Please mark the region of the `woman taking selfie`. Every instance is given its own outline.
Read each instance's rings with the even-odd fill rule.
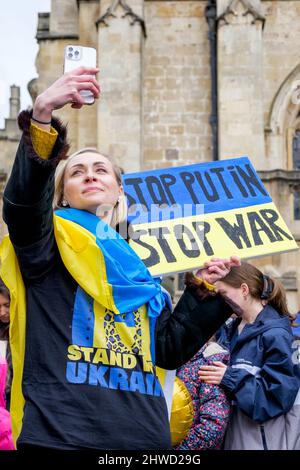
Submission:
[[[167,449],[171,446],[166,402],[156,374],[155,365],[168,369],[175,369],[192,357],[230,315],[231,308],[220,295],[210,296],[203,281],[196,279],[197,288],[187,287],[172,315],[166,297],[143,263],[117,231],[119,223],[125,219],[126,207],[119,168],[110,158],[93,149],[84,149],[67,158],[66,130],[58,120],[52,117],[52,111],[71,103],[73,108],[79,108],[84,104],[79,90],[90,90],[97,99],[100,88],[95,78],[98,69],[81,68],[64,75],[37,98],[32,113],[22,112],[18,120],[23,134],[4,196],[4,219],[8,226],[10,241],[5,239],[2,246],[2,275],[11,292],[13,308],[11,314],[12,348],[14,367],[14,378],[12,394],[12,416],[14,433],[19,449],[31,446],[59,449]],[[213,282],[223,277],[238,260],[234,258],[230,260],[214,260],[198,273],[204,281]],[[55,188],[54,194],[54,174],[57,167]],[[56,211],[53,217],[53,198]]]

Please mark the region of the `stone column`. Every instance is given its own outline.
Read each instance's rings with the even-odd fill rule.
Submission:
[[[39,13],[39,18],[36,38],[39,44],[39,50],[36,59],[36,67],[38,74],[38,78],[30,82],[29,86],[31,95],[33,99],[42,92],[63,74],[64,52],[64,47],[68,44],[77,44],[79,39],[78,32],[78,5],[77,0],[52,0],[50,14]],[[74,110],[69,105],[62,109],[55,111],[54,115],[58,116],[63,122],[68,124],[68,137],[72,145],[72,151],[78,149],[78,110]]]
[[[9,118],[12,119],[17,119],[20,111],[20,87],[16,86],[17,85],[12,85],[10,88],[11,92],[9,102],[10,100],[10,109]]]
[[[262,53],[262,34],[264,22],[264,18],[260,12],[260,0],[218,0],[218,98],[219,120],[219,142],[221,159],[248,154],[257,170],[265,170],[263,111]]]
[[[93,47],[97,49],[98,45],[98,37],[96,24],[99,14],[99,0],[92,0],[86,1],[79,0],[79,43],[88,47]],[[82,107],[78,113],[78,133],[77,148],[79,149],[85,147],[97,147],[97,110],[99,102],[97,101],[91,106],[87,105]],[[101,76],[98,77],[101,83]]]
[[[0,173],[0,207],[1,213],[2,215],[3,201],[3,196],[4,188],[6,183],[7,177],[7,175],[1,168]],[[3,238],[7,233],[7,227],[3,220],[2,216],[0,219],[0,240],[4,239]]]
[[[102,88],[102,95],[98,108],[98,146],[103,152],[114,156],[126,172],[139,171],[142,151],[141,126],[142,100],[141,80],[142,70],[142,55],[143,41],[145,33],[143,17],[143,0],[115,0],[101,0],[100,7],[100,16],[97,22],[98,26],[98,45],[100,76],[100,81]]]
[[[77,34],[78,28],[78,11],[77,0],[52,0],[51,5],[50,27],[50,31],[52,35],[64,36],[69,35]]]

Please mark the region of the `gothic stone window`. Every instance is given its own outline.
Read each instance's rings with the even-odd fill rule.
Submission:
[[[295,135],[293,141],[293,169],[298,170],[300,170],[300,129],[296,130]],[[295,191],[294,194],[294,219],[296,220],[300,220],[300,191]]]

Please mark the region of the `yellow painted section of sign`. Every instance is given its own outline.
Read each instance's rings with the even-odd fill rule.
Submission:
[[[148,267],[153,276],[196,269],[202,266],[204,262],[213,257],[225,258],[236,255],[243,259],[263,256],[299,249],[297,244],[273,202],[265,204],[219,212],[136,225],[132,225],[135,233],[130,243],[132,247]]]

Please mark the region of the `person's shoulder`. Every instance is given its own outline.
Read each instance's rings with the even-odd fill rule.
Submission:
[[[291,343],[293,339],[292,331],[288,321],[285,323],[270,324],[269,328],[262,332],[261,336],[263,340],[266,344],[278,345],[279,347],[284,344]]]
[[[263,331],[264,336],[268,336],[276,334],[277,335],[283,334],[285,336],[292,335],[291,324],[289,317],[286,315],[284,315],[276,310],[271,306],[267,305],[261,313],[258,318],[257,327]]]
[[[293,322],[292,331],[293,335],[296,339],[300,339],[300,312],[298,312]]]

